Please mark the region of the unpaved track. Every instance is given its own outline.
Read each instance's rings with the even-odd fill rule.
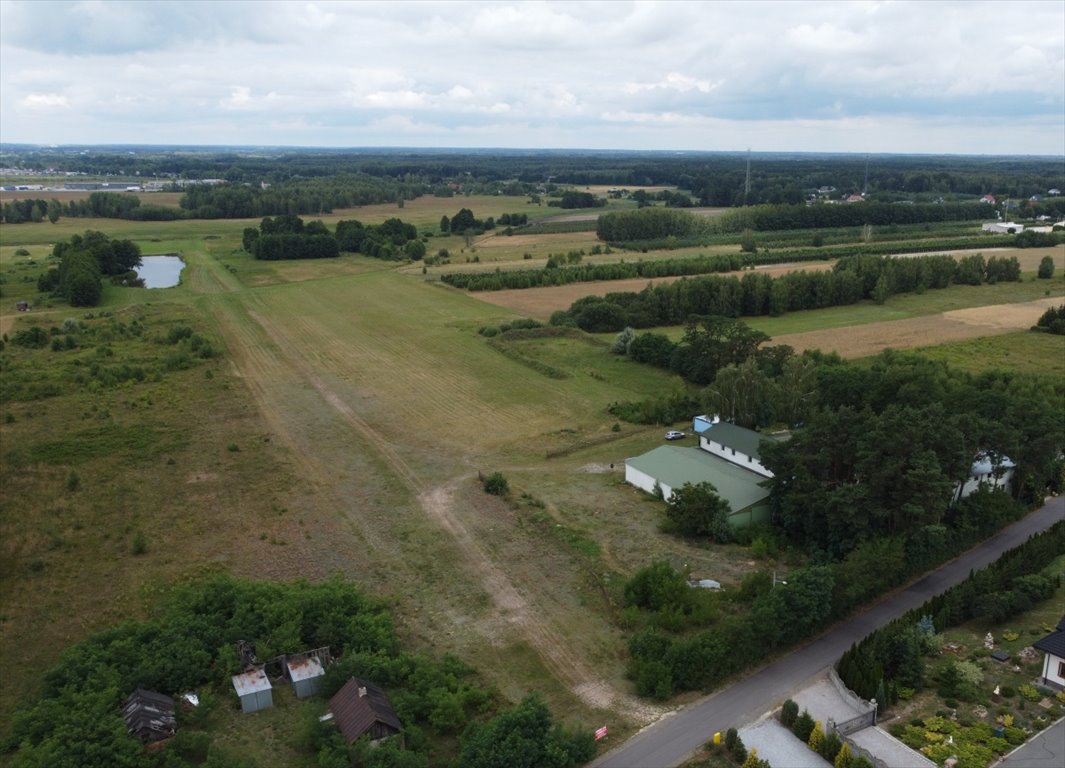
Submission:
[[[213,314],[223,329],[234,362],[258,408],[276,436],[288,447],[302,474],[319,491],[329,494],[330,478],[335,471],[336,459],[306,451],[306,441],[293,436],[291,422],[282,416],[283,397],[276,389],[280,381],[290,386],[308,385],[360,442],[369,447],[417,501],[425,516],[446,533],[449,543],[456,546],[475,583],[489,596],[495,615],[537,653],[545,667],[590,708],[613,711],[640,726],[657,718],[665,711],[620,692],[594,674],[531,596],[520,591],[463,519],[463,509],[454,502],[454,494],[460,484],[471,481],[473,474],[466,471],[444,484],[430,487],[387,439],[364,420],[338,392],[331,388],[319,367],[329,358],[289,335],[288,329],[299,326],[298,318],[279,323],[270,318],[267,308],[252,294],[237,298],[230,296],[214,305]],[[365,521],[354,521],[363,539],[381,552],[396,548]],[[334,497],[331,501],[344,510],[351,503]]]

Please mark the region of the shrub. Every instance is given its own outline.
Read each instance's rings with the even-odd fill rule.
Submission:
[[[1042,258],[1038,266],[1037,275],[1038,279],[1047,279],[1052,278],[1055,268],[1052,256],[1047,255]]]
[[[804,709],[800,715],[796,719],[792,727],[792,731],[795,736],[805,743],[808,742],[815,727],[815,722],[807,710]]]
[[[780,720],[783,725],[790,729],[794,724],[799,714],[798,704],[789,698],[782,706],[780,716]]]
[[[737,735],[730,750],[730,753],[736,763],[743,764],[747,757],[748,752],[741,738]]]
[[[838,755],[842,747],[842,742],[838,735],[834,733],[829,733],[823,738],[819,754],[829,762],[833,762]]]
[[[834,768],[853,768],[854,759],[848,744],[844,743],[840,748],[834,759]]]
[[[144,554],[147,550],[147,543],[146,538],[143,532],[138,531],[134,536],[132,541],[130,550],[132,555],[139,555]]]
[[[738,733],[736,728],[729,728],[726,732],[724,740],[724,747],[731,753],[738,738]]]
[[[483,487],[486,493],[498,496],[506,496],[509,492],[509,484],[504,475],[500,472],[495,472],[482,479]]]
[[[1018,692],[1026,701],[1036,702],[1041,700],[1042,696],[1038,689],[1034,686],[1030,684],[1021,684],[1018,688]]]
[[[77,472],[72,468],[68,473],[65,483],[66,490],[70,492],[76,491],[80,483],[80,478]]]
[[[811,750],[820,754],[825,742],[825,733],[822,725],[820,721],[815,721],[807,742],[808,745]]]

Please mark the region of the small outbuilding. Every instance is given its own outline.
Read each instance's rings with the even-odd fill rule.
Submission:
[[[381,688],[367,681],[352,677],[330,700],[329,707],[342,734],[348,743],[353,743],[363,736],[367,736],[372,741],[378,741],[400,733],[402,726],[387,696]]]
[[[286,662],[287,675],[292,682],[294,691],[298,699],[302,699],[315,695],[319,690],[321,679],[324,674],[324,669],[320,660],[315,656],[290,657]]]
[[[248,671],[232,677],[232,683],[241,703],[242,711],[247,714],[264,709],[272,708],[272,686],[262,667],[255,667]]]
[[[122,713],[129,733],[147,743],[155,742],[174,736],[176,729],[175,707],[173,698],[164,694],[137,688],[128,698],[123,706]]]

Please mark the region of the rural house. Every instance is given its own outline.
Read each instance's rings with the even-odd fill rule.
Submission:
[[[1015,464],[1009,457],[988,452],[982,452],[976,456],[970,470],[970,474],[965,482],[956,487],[955,496],[955,501],[965,498],[980,489],[1009,491],[1014,472]]]
[[[1034,643],[1033,647],[1044,652],[1044,662],[1042,676],[1043,684],[1065,691],[1065,615],[1059,622],[1054,632]]]
[[[674,446],[662,446],[640,456],[625,460],[625,481],[653,495],[659,492],[667,501],[676,489],[687,483],[696,484],[709,481],[716,489],[719,496],[728,502],[731,510],[729,520],[735,527],[769,520],[769,491],[761,484],[773,474],[761,464],[757,446],[763,438],[780,439],[722,421],[717,416],[711,417],[703,415],[693,419],[693,427],[699,437],[699,449]]]
[[[337,725],[349,745],[365,735],[373,742],[401,733],[402,726],[384,691],[372,683],[352,677],[330,700],[329,708]]]
[[[156,742],[173,736],[176,730],[175,706],[172,697],[137,687],[123,705],[122,713],[129,733],[146,742]]]

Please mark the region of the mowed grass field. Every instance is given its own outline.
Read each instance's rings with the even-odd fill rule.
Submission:
[[[661,504],[623,484],[623,460],[661,444],[661,429],[617,425],[605,409],[611,402],[657,396],[683,386],[677,378],[611,355],[605,345],[569,338],[512,342],[519,354],[566,373],[553,379],[493,348],[476,330],[519,315],[383,262],[352,255],[324,262],[258,263],[239,250],[240,234],[249,221],[146,223],[63,219],[60,223],[0,227],[1,322],[4,332],[93,315],[88,323],[143,322],[148,341],[111,343],[116,355],[156,365],[167,349],[150,340],[176,324],[187,324],[211,339],[221,356],[150,381],[92,390],[72,387],[57,397],[0,402],[0,577],[0,657],[14,660],[0,692],[0,723],[5,723],[64,647],[101,627],[144,613],[169,584],[215,568],[253,577],[319,579],[337,571],[392,602],[402,638],[420,651],[456,653],[474,665],[508,698],[539,691],[562,720],[586,726],[606,724],[620,737],[662,712],[630,698],[623,678],[624,638],[613,622],[625,576],[659,558],[732,585],[754,566],[746,549],[693,547],[657,532]],[[80,310],[46,302],[26,315],[13,313],[15,298],[36,298],[35,277],[45,266],[52,242],[89,228],[138,241],[145,253],[180,252],[188,264],[180,286],[162,291],[106,287],[104,308]],[[876,311],[917,312],[936,292],[896,298],[879,308],[856,307],[778,318],[811,328],[846,327]],[[939,311],[1038,298],[1047,287],[1030,282],[944,293]],[[4,362],[62,377],[76,355],[95,355],[89,348],[68,353],[7,347]],[[511,199],[428,199],[418,214],[426,227],[466,205],[479,216],[513,210]],[[281,730],[256,747],[264,765],[293,764]],[[511,502],[483,494],[476,473],[499,470],[511,480]],[[339,218],[411,218],[418,202],[335,214]],[[255,743],[236,725],[232,743]],[[146,550],[134,555],[137,534],[145,538]],[[73,450],[84,443],[96,447],[87,456]],[[67,487],[71,469],[80,477],[75,489]]]

